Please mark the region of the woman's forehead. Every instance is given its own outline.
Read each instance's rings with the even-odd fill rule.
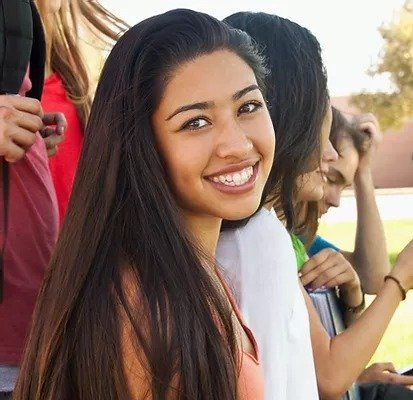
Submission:
[[[188,103],[213,101],[217,102],[231,99],[234,93],[252,84],[256,84],[256,79],[253,71],[245,61],[235,54],[227,50],[218,50],[212,53],[200,56],[177,67],[173,72],[164,91],[163,98],[173,105],[180,106],[183,102]]]

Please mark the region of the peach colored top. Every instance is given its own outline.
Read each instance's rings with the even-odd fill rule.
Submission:
[[[215,270],[230,301],[232,307],[241,326],[244,330],[253,347],[254,355],[242,350],[241,357],[241,366],[238,381],[238,386],[239,400],[264,400],[264,373],[259,361],[259,353],[257,343],[252,332],[244,323],[242,316],[230,290],[227,285],[219,270]]]
[[[238,381],[239,400],[264,400],[264,377],[262,368],[259,362],[257,346],[251,331],[244,325],[242,326],[253,344],[255,350],[256,356],[245,352],[242,353],[241,368]]]

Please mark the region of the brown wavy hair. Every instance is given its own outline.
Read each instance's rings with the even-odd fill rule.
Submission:
[[[357,117],[355,117],[355,121],[349,122],[343,115],[341,111],[334,107],[332,107],[332,125],[330,135],[330,139],[332,144],[334,148],[338,151],[338,144],[341,140],[345,138],[349,138],[352,142],[359,155],[363,155],[368,147],[369,135],[358,128],[357,123]]]
[[[80,48],[82,29],[89,31],[103,45],[102,50],[111,46],[128,27],[125,22],[111,13],[97,1],[75,0],[70,0],[67,5],[61,7],[58,12],[51,14],[46,13],[46,0],[35,0],[45,29],[46,43],[46,67],[60,76],[69,98],[75,104],[82,127],[85,128],[92,104],[90,77]]]

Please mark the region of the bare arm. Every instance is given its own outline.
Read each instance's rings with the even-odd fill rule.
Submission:
[[[363,310],[358,310],[363,302],[363,293],[358,275],[348,260],[341,253],[329,248],[325,248],[308,260],[304,265],[299,275],[300,275],[302,284],[310,290],[322,288],[332,288],[339,285],[340,293],[340,299],[344,307],[344,319],[347,326],[356,320]]]
[[[357,230],[356,234],[355,247],[353,252],[342,252],[356,270],[360,278],[362,286],[365,292],[371,294],[376,294],[380,289],[385,275],[389,273],[390,269],[383,226],[375,199],[374,186],[372,177],[371,166],[372,160],[377,147],[381,140],[381,135],[376,118],[371,114],[368,114],[356,117],[356,122],[361,130],[365,132],[369,137],[368,146],[365,152],[360,158],[358,169],[356,173],[354,183],[357,207]]]
[[[322,325],[310,298],[302,287],[309,313],[311,336],[320,397],[325,400],[339,399],[342,394],[355,382],[364,369],[371,358],[379,343],[398,305],[402,299],[400,290],[396,283],[390,280],[385,283],[374,301],[365,311],[347,330],[333,338],[329,338]],[[393,276],[397,277],[406,289],[413,288],[413,266],[412,262],[413,252],[413,240],[408,245],[402,253],[392,272]]]
[[[368,309],[344,332],[331,339],[326,332],[307,293],[303,290],[309,314],[311,335],[319,392],[321,400],[334,400],[340,398],[364,370],[377,347],[401,299],[399,290],[393,282],[387,282],[380,294]]]
[[[343,254],[353,266],[358,274],[365,292],[371,294],[376,294],[380,289],[384,276],[390,272],[390,266],[387,251],[384,231],[377,206],[375,198],[373,182],[370,169],[356,175],[355,183],[357,210],[358,215],[355,247],[353,252],[343,252]]]
[[[348,327],[355,321],[357,320],[364,310],[364,294],[361,287],[359,278],[354,283],[354,285],[348,284],[350,285],[344,284],[339,287],[340,293],[340,300],[344,306],[344,310],[343,310],[345,326]],[[352,308],[352,310],[349,309]]]

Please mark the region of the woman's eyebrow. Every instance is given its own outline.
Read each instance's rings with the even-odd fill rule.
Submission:
[[[245,95],[250,92],[256,90],[261,90],[258,85],[254,84],[253,84],[236,92],[233,96],[233,100],[238,100]]]
[[[168,121],[178,114],[187,111],[196,109],[197,110],[203,110],[211,108],[214,106],[214,102],[210,101],[206,102],[199,102],[186,105],[179,107],[170,115],[166,118],[166,121]]]
[[[181,106],[179,107],[164,120],[168,121],[178,114],[191,110],[203,110],[211,108],[216,104],[212,101],[208,101],[204,102],[198,102],[186,105]],[[244,96],[248,93],[255,90],[260,90],[259,86],[255,84],[252,84],[238,91],[232,96],[233,100],[238,100]]]

